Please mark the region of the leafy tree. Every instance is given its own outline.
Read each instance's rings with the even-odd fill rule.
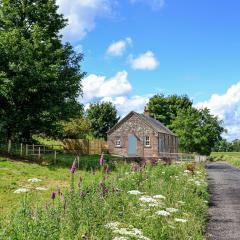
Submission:
[[[194,108],[188,108],[190,109],[180,111],[175,119],[172,124],[173,131],[178,135],[180,142],[180,150],[187,152],[196,152],[196,153],[209,155],[211,152],[211,150],[217,142],[221,140],[221,135],[224,131],[224,128],[222,126],[222,122],[218,120],[218,118],[210,114],[208,109],[198,110]]]
[[[232,151],[235,152],[240,152],[240,140],[238,139],[236,139],[232,141]]]
[[[66,26],[66,21],[61,14],[57,13],[58,8],[54,0],[0,0],[0,105],[1,103],[0,117],[1,127],[8,138],[17,137],[28,139],[35,133],[42,133],[53,134],[56,130],[58,122],[80,114],[82,108],[76,100],[81,93],[81,80],[85,74],[81,72],[80,65],[83,55],[75,53],[72,46],[68,43],[63,45],[60,30]]]
[[[88,110],[87,111],[87,116],[90,122],[90,125],[92,133],[95,138],[102,138],[106,139],[107,135],[107,132],[117,123],[119,119],[116,108],[111,102],[101,102],[103,103],[99,103],[91,104]]]
[[[232,142],[229,142],[225,139],[223,139],[217,142],[212,150],[215,152],[229,152],[233,151],[233,146]]]
[[[90,133],[90,124],[88,119],[84,117],[80,117],[82,118],[73,119],[69,119],[71,120],[66,122],[66,121],[61,123],[61,124],[63,128],[64,134],[63,134],[65,138],[74,139],[86,139],[87,137]]]
[[[158,95],[151,97],[147,106],[151,116],[158,120],[168,127],[172,128],[171,127],[171,124],[173,120],[177,117],[178,111],[181,110],[187,109],[192,106],[192,102],[188,97],[187,95],[180,96],[176,95],[165,96],[162,94]]]

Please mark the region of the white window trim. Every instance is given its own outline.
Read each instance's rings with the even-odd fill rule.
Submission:
[[[145,147],[151,147],[151,140],[150,136],[145,136],[144,139],[144,143]],[[148,141],[147,139],[148,137]],[[147,143],[148,143],[148,144],[147,145]]]
[[[115,142],[115,147],[121,147],[121,137],[116,137]]]

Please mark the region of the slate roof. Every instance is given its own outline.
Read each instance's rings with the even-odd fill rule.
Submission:
[[[144,114],[140,114],[133,111],[131,111],[131,112],[116,124],[113,128],[108,131],[108,133],[110,133],[115,130],[118,126],[132,116],[133,114],[136,115],[148,125],[154,129],[157,132],[163,133],[175,136],[177,136],[163,124],[157,120],[149,116],[145,116]]]
[[[174,133],[163,124],[159,121],[149,116],[147,116],[143,114],[139,114],[141,118],[142,118],[151,125],[153,125],[151,126],[157,130],[157,132],[163,132],[167,134],[177,136]]]

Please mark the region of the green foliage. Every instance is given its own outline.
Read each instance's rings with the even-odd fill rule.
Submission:
[[[71,119],[68,121],[62,122],[61,124],[63,128],[63,136],[64,138],[75,139],[86,139],[88,135],[89,137],[90,131],[90,123],[88,119],[84,117],[80,117],[82,118]]]
[[[42,135],[32,135],[32,139],[38,144],[47,146],[56,145],[53,148],[53,149],[58,150],[62,150],[62,147],[59,146],[63,146],[63,144],[60,140],[56,140],[46,136]]]
[[[137,172],[132,172],[132,166],[127,164],[116,162],[115,164],[116,172],[111,169],[107,179],[104,172],[104,168],[92,175],[77,171],[74,176],[70,176],[70,171],[66,172],[62,177],[71,179],[71,189],[64,191],[60,189],[63,194],[57,194],[56,199],[51,200],[49,191],[47,203],[42,206],[33,202],[30,197],[32,193],[28,193],[24,199],[22,206],[7,222],[3,222],[0,229],[0,236],[4,239],[31,239],[35,240],[48,239],[112,239],[118,236],[122,236],[133,239],[137,238],[157,240],[162,239],[204,239],[204,233],[205,223],[207,216],[207,203],[208,197],[205,170],[203,166],[198,165],[194,175],[183,173],[186,168],[186,164],[166,166],[159,164],[155,166],[148,164],[142,168],[138,168]],[[155,203],[160,203],[153,206],[149,203],[139,200],[143,196],[151,199],[155,196],[160,194],[166,198],[162,199],[155,198]],[[178,210],[167,216],[156,215],[159,210],[167,210],[167,208],[174,208]],[[137,190],[144,193],[144,195],[132,195],[127,192],[132,190]],[[176,222],[175,218],[186,219],[185,223]],[[110,223],[116,223],[112,229],[108,227]],[[131,235],[126,234],[131,230]],[[48,177],[48,182],[52,177]]]
[[[227,141],[226,139],[223,139],[217,142],[212,150],[215,152],[229,152],[233,151],[233,145],[232,143]]]
[[[102,138],[106,139],[107,137],[107,132],[118,122],[119,118],[117,115],[117,110],[115,106],[110,102],[104,102],[100,103],[90,104],[90,105],[87,111],[87,117],[89,120],[92,133],[95,138]]]
[[[215,144],[214,149],[213,147],[213,151],[218,152],[240,152],[240,140],[236,139],[231,142],[230,142],[225,139],[223,139],[221,140]]]
[[[190,152],[196,152],[200,154],[204,154],[209,155],[216,142],[221,141],[221,135],[224,131],[224,128],[221,126],[222,122],[218,120],[218,118],[210,114],[208,109],[198,110],[194,108],[188,108],[190,109],[179,111],[179,112],[176,118],[172,123],[172,127],[179,138],[180,142],[180,147],[183,151]]]
[[[147,107],[150,112],[150,115],[164,124],[172,130],[178,135],[180,142],[180,149],[185,152],[195,152],[201,154],[205,154],[209,155],[211,152],[211,150],[215,145],[218,142],[222,139],[221,136],[224,130],[222,127],[222,122],[215,117],[211,115],[208,109],[198,110],[192,106],[192,101],[186,95],[182,96],[173,95],[169,96],[160,95],[156,95],[151,98]]]
[[[171,128],[172,121],[175,119],[177,115],[179,110],[183,110],[187,109],[192,106],[192,101],[186,95],[180,96],[175,95],[165,96],[162,94],[160,95],[156,95],[151,98],[150,99],[148,105],[148,110],[150,111],[150,115],[161,122],[166,126]]]
[[[0,99],[1,105],[0,114],[1,130],[4,135],[9,138],[17,137],[25,139],[30,139],[31,135],[35,133],[45,133],[53,136],[58,129],[57,122],[63,120],[80,115],[82,111],[82,106],[76,101],[81,92],[81,80],[85,74],[81,72],[80,65],[83,55],[75,53],[72,46],[68,43],[63,46],[60,32],[66,25],[66,21],[61,14],[56,13],[58,8],[54,0],[26,0],[18,1],[2,0],[0,6]]]

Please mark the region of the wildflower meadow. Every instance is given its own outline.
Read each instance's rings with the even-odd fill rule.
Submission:
[[[42,179],[36,176],[27,180],[29,184],[38,184],[39,194],[47,194],[47,198],[36,205],[37,198],[32,199],[33,190],[22,187],[14,190],[12,194],[18,195],[21,203],[7,219],[1,220],[0,239],[39,240],[47,239],[51,240],[56,239],[111,239],[115,240],[136,239],[148,240],[171,239],[204,239],[204,233],[208,204],[208,197],[205,170],[203,165],[175,164],[166,167],[162,162],[138,164],[114,161],[110,164],[104,161],[103,154],[99,161],[100,170],[84,172],[79,170],[74,160],[71,168],[65,170],[68,177],[68,188],[51,188],[50,192],[42,186]]]

